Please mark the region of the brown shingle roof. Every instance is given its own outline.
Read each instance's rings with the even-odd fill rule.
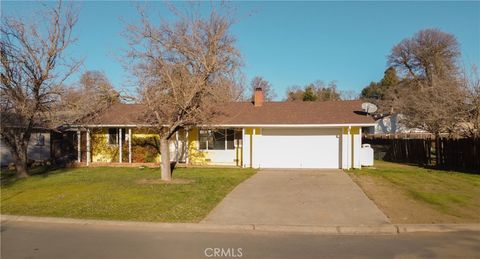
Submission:
[[[114,104],[108,108],[99,115],[92,119],[83,120],[82,124],[95,125],[136,125],[145,124],[144,115],[145,117],[145,106],[142,104]]]
[[[256,107],[250,102],[234,102],[226,104],[221,110],[221,115],[216,116],[211,123],[217,125],[225,124],[228,125],[234,125],[295,124],[367,124],[374,123],[373,118],[364,114],[361,109],[361,105],[362,101],[326,101],[324,102],[266,102],[260,107]],[[115,104],[108,109],[102,114],[96,118],[94,122],[87,124],[118,125],[126,125],[145,124],[143,119],[145,108],[142,104]]]
[[[371,117],[363,114],[361,108],[361,101],[326,101],[324,102],[266,102],[260,107],[255,107],[251,102],[245,102],[229,103],[225,108],[225,114],[220,118],[214,119],[214,123],[223,124],[342,124],[365,123],[373,123],[374,121]]]

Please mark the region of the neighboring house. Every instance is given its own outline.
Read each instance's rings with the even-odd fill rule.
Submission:
[[[361,168],[360,153],[362,127],[372,127],[376,124],[373,119],[361,111],[361,101],[292,102],[263,102],[263,91],[256,91],[253,102],[233,102],[221,107],[222,114],[217,116],[207,125],[200,125],[180,130],[171,142],[170,147],[172,160],[189,164],[204,165],[228,165],[244,167],[269,168]],[[69,130],[77,132],[77,162],[88,163],[140,163],[160,161],[158,138],[150,126],[141,119],[146,110],[144,106],[139,104],[117,104],[112,106],[99,116],[93,122],[70,125]]]
[[[404,125],[401,121],[403,117],[401,114],[391,114],[393,115],[384,116],[380,118],[375,121],[375,126],[373,129],[373,133],[370,129],[368,133],[373,134],[388,134],[411,133],[425,133],[426,131],[420,129],[414,128],[409,128]]]
[[[31,136],[28,146],[28,159],[31,160],[41,161],[50,160],[51,156],[51,144],[50,137],[51,135],[49,130],[35,129]],[[4,140],[0,138],[0,162],[1,166],[5,166],[10,164],[14,162],[12,156],[10,149],[4,142]]]

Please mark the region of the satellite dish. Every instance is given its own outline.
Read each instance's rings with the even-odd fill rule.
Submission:
[[[365,102],[364,104],[363,102],[361,106],[364,111],[368,114],[376,112],[378,108],[377,107],[377,106],[371,103]]]

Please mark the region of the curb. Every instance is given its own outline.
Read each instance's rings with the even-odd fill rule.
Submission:
[[[472,231],[476,231],[480,232],[480,224],[399,224],[395,226],[398,228],[398,233],[404,233],[427,232],[434,232],[438,233],[445,232],[449,232]]]
[[[79,219],[67,218],[45,217],[24,216],[10,215],[1,215],[0,217],[2,224],[10,222],[42,223],[53,224],[83,225],[84,226],[116,227],[149,229],[159,231],[163,230],[168,231],[202,231],[213,232],[250,231],[254,230],[254,225],[221,225],[209,224],[187,223],[174,223],[150,222],[128,221],[100,220]]]
[[[188,231],[192,232],[196,231],[213,232],[273,232],[296,233],[318,234],[349,235],[397,234],[424,232],[432,232],[436,233],[468,231],[476,231],[480,232],[480,224],[385,224],[381,225],[339,226],[328,225],[308,226],[276,225],[257,225],[253,224],[237,225],[210,224],[204,223],[163,223],[147,222],[125,221],[96,220],[48,217],[19,216],[15,215],[0,215],[1,223],[4,224],[10,222],[44,223],[51,224],[85,225],[103,227],[109,227],[120,226],[126,228],[140,228],[148,230],[161,231]]]

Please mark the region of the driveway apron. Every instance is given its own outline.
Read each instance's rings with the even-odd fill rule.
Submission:
[[[351,179],[348,175],[341,170],[262,170],[236,187],[202,222],[216,224],[247,224],[282,225],[374,225],[390,223],[388,219]]]

